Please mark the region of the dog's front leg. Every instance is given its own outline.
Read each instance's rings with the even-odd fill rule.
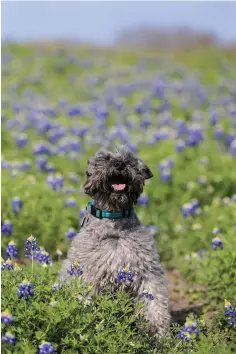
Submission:
[[[148,321],[150,325],[148,328],[162,336],[167,333],[170,320],[169,304],[168,291],[164,274],[162,269],[159,270],[156,274],[151,272],[145,278],[142,282],[138,290],[138,294],[139,298],[142,302],[142,308],[140,314]]]

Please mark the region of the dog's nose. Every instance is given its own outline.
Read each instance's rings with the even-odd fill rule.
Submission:
[[[114,166],[118,171],[119,169],[119,171],[124,169],[124,163],[121,161],[115,161]]]

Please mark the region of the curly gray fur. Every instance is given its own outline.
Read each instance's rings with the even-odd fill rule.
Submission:
[[[117,290],[117,285],[115,281],[119,268],[127,266],[134,275],[134,281],[128,285],[138,297],[148,287],[154,298],[152,301],[142,297],[143,305],[141,314],[149,321],[151,328],[161,335],[166,332],[170,319],[168,292],[163,269],[161,265],[154,239],[147,228],[141,224],[136,215],[128,218],[114,219],[99,219],[87,213],[85,224],[78,235],[73,239],[66,259],[63,263],[59,278],[70,282],[71,276],[66,272],[74,261],[78,261],[83,269],[83,279],[94,286],[93,293],[97,294],[104,289]],[[105,210],[115,211],[130,207],[135,204],[143,189],[145,179],[152,177],[152,173],[142,160],[138,159],[126,147],[122,146],[113,153],[105,151],[100,151],[88,162],[87,175],[87,180],[84,186],[85,192],[93,198],[95,207]],[[112,187],[112,182],[126,184],[125,190],[117,192]]]

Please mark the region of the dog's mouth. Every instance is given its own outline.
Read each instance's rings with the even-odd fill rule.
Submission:
[[[126,184],[111,184],[112,188],[116,191],[124,191],[126,187]]]
[[[123,192],[127,190],[128,186],[128,180],[122,176],[116,176],[109,179],[109,184],[114,192]]]

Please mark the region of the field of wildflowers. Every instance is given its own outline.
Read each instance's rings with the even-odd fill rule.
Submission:
[[[168,58],[132,53],[124,53],[85,48],[76,48],[69,45],[23,45],[5,44],[2,50],[2,220],[1,225],[2,247],[2,353],[65,353],[118,354],[215,353],[220,354],[236,352],[236,114],[236,71],[233,57],[215,51],[194,53]],[[83,194],[84,173],[88,158],[100,147],[111,148],[119,143],[126,144],[148,163],[155,176],[148,182],[135,210],[144,224],[149,226],[156,240],[169,282],[173,322],[167,338],[158,339],[142,329],[144,324],[137,314],[140,304],[134,302],[131,295],[123,293],[100,295],[85,301],[89,288],[81,281],[83,271],[77,264],[71,265],[70,273],[75,279],[70,287],[56,282],[56,276],[71,239],[76,236],[89,198]],[[128,270],[118,271],[118,282],[134,280]],[[156,296],[147,292],[143,296]]]

